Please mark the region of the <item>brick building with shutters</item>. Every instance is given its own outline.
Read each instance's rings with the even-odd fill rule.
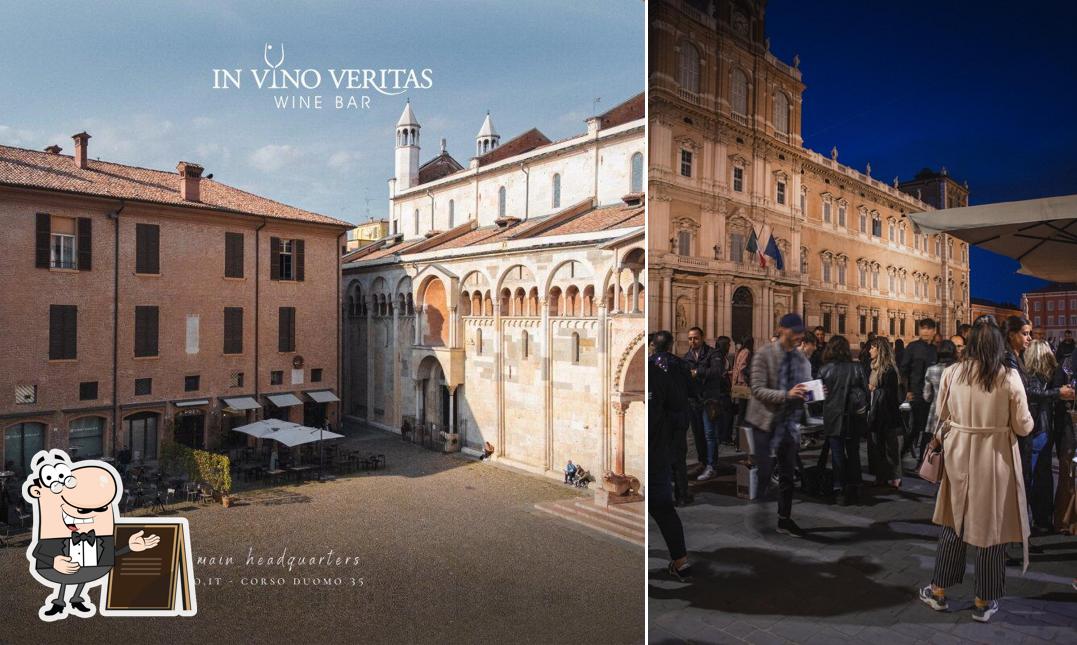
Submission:
[[[43,152],[0,146],[0,224],[8,253],[0,268],[0,346],[6,367],[0,375],[0,461],[21,476],[36,449],[61,448],[79,457],[110,456],[129,448],[134,459],[156,460],[163,443],[173,439],[192,447],[225,448],[244,444],[245,435],[228,431],[237,425],[268,416],[312,424],[337,423],[339,254],[348,223],[272,201],[217,182],[197,164],[181,162],[174,173],[93,160],[87,157],[89,134],[75,134],[73,157],[52,145]]]

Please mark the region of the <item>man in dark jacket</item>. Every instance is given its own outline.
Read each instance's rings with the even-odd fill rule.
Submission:
[[[687,363],[672,353],[672,335],[668,346],[660,343],[665,337],[659,331],[655,336],[655,353],[650,360],[663,371],[666,386],[663,390],[664,402],[660,408],[664,410],[662,418],[665,429],[665,436],[668,441],[666,452],[671,473],[673,496],[678,505],[688,504],[693,500],[689,491],[686,462],[687,450],[687,435],[689,423],[691,377]]]
[[[718,448],[715,420],[710,417],[707,401],[711,401],[710,407],[716,406],[719,395],[719,386],[721,377],[724,371],[724,357],[717,356],[713,349],[704,342],[702,329],[693,326],[688,333],[689,349],[683,357],[688,366],[690,378],[689,403],[690,420],[699,463],[703,465],[703,470],[697,479],[704,481],[711,479],[716,475]]]
[[[1065,364],[1065,362],[1074,351],[1076,344],[1074,340],[1072,331],[1067,329],[1064,333],[1064,338],[1059,344],[1056,354],[1056,360],[1059,365]]]
[[[823,363],[823,355],[826,344],[826,330],[821,326],[816,326],[813,330],[814,343],[815,349],[809,357],[813,376],[817,378]]]
[[[671,562],[669,568],[670,574],[682,580],[690,577],[683,527],[675,509],[672,476],[673,455],[671,450],[674,434],[678,433],[684,440],[684,408],[687,404],[685,394],[686,380],[681,372],[682,362],[669,351],[672,345],[672,336],[667,330],[653,334],[654,353],[648,358],[648,512],[658,525],[670,553]],[[688,486],[685,478],[682,485]],[[683,471],[683,451],[681,461]]]
[[[924,431],[930,406],[923,397],[926,369],[937,362],[937,351],[932,341],[937,331],[937,326],[934,320],[926,318],[918,322],[918,339],[907,346],[899,368],[907,388],[906,400],[911,403],[912,423],[908,433],[904,436],[899,459],[907,453],[915,455],[913,451],[918,439]]]

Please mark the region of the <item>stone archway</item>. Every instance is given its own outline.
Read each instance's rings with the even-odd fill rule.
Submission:
[[[431,278],[426,284],[422,293],[423,318],[424,316],[421,343],[429,347],[442,347],[448,345],[449,333],[448,299],[445,287],[441,280],[436,278]]]
[[[731,336],[737,342],[742,342],[753,335],[753,308],[754,298],[751,290],[747,287],[741,286],[734,291],[731,301],[732,316],[731,325]]]
[[[416,394],[416,409],[415,416],[417,423],[427,425],[433,437],[437,438],[442,431],[452,436],[457,430],[456,394],[460,386],[451,386],[440,362],[436,356],[428,355],[421,360],[417,369],[415,378]]]

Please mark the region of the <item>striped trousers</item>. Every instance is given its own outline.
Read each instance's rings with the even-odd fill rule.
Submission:
[[[951,527],[944,527],[939,537],[932,584],[941,588],[947,588],[962,582],[966,567],[966,545]],[[982,600],[997,600],[1004,595],[1006,571],[1005,573],[1006,544],[1002,544],[984,548],[978,547],[975,568],[975,595]]]

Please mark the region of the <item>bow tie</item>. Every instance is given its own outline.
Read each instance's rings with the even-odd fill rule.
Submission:
[[[81,542],[85,542],[93,546],[96,539],[95,530],[91,529],[90,531],[82,533],[76,532],[72,532],[70,540],[71,538],[72,545],[77,545]]]

